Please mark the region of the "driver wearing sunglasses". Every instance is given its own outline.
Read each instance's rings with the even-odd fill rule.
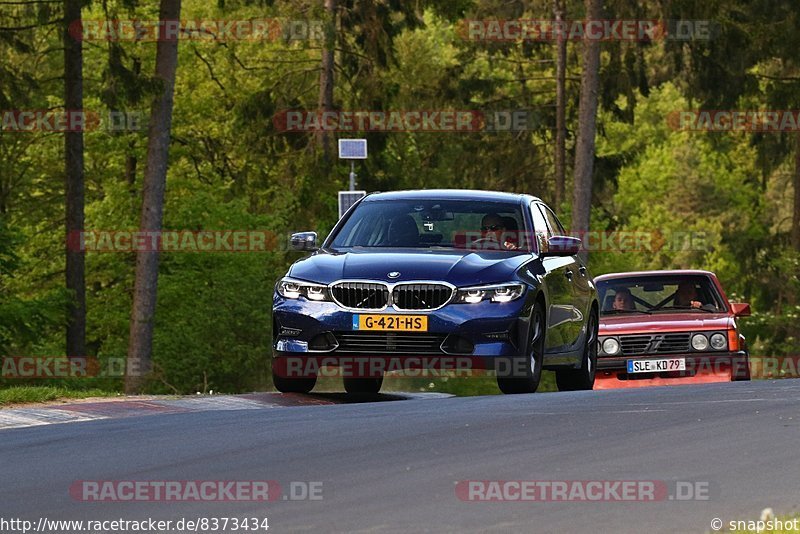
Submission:
[[[505,223],[503,217],[495,213],[489,213],[483,217],[481,225],[481,231],[484,239],[490,240],[498,244],[502,244],[502,248],[509,250],[516,250],[518,247],[514,240],[513,232],[510,232]]]

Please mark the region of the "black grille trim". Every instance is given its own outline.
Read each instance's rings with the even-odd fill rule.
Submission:
[[[434,310],[442,307],[450,301],[454,293],[454,289],[447,285],[441,284],[419,283],[421,284],[400,284],[394,287],[392,294],[392,301],[395,308],[399,310]]]
[[[621,349],[623,355],[660,354],[680,353],[690,351],[690,339],[691,333],[669,333],[665,334],[641,335],[631,335],[619,336]]]
[[[379,283],[357,282],[341,282],[334,285],[331,289],[331,293],[335,301],[340,305],[346,308],[354,309],[373,310],[381,310],[387,307],[389,300],[389,291],[387,286]]]
[[[442,354],[441,346],[447,336],[443,334],[378,332],[333,332],[339,344],[336,352],[360,353],[376,355],[391,354],[407,354],[411,355]]]

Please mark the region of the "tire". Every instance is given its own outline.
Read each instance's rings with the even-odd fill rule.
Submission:
[[[597,365],[598,343],[598,329],[599,325],[597,312],[592,309],[587,326],[587,334],[580,369],[576,369],[560,370],[556,371],[556,382],[559,391],[592,390],[594,384]]]
[[[731,381],[751,381],[749,354],[746,354],[742,360],[734,360],[732,367],[732,374]],[[743,372],[736,373],[734,370],[738,370],[739,368],[743,368]]]
[[[317,377],[316,375],[310,377],[296,378],[289,378],[280,376],[275,373],[274,366],[272,372],[273,385],[279,392],[286,393],[308,393],[312,390],[316,383]]]
[[[515,394],[534,393],[538,388],[541,376],[543,361],[545,334],[545,320],[543,308],[537,301],[531,319],[531,332],[526,353],[520,358],[513,360],[507,360],[503,363],[510,363],[509,376],[498,374],[497,379],[498,386],[503,394]],[[521,376],[517,376],[520,369],[524,369]]]
[[[349,394],[368,394],[373,395],[378,394],[381,388],[383,380],[383,375],[378,377],[362,378],[343,377],[344,390]]]

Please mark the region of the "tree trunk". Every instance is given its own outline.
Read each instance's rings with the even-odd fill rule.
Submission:
[[[793,248],[800,253],[800,134],[796,134],[795,166],[793,180],[794,198],[793,207],[792,230],[791,236]]]
[[[323,112],[333,110],[334,66],[334,57],[336,26],[336,0],[324,0],[324,4],[326,16],[326,23],[325,40],[322,49],[321,66],[319,88],[318,111]],[[326,161],[330,159],[330,133],[321,129],[317,133],[317,143],[321,147]]]
[[[600,40],[590,39],[587,34],[584,38],[583,67],[579,108],[579,121],[576,145],[572,215],[572,230],[582,237],[589,228],[591,201],[593,165],[595,154],[596,117],[598,105],[600,48]],[[588,20],[598,20],[602,18],[602,0],[585,0],[587,16]],[[588,260],[588,252],[584,251],[580,254],[584,260]]]
[[[556,125],[555,148],[555,189],[554,202],[555,208],[559,210],[564,198],[566,164],[566,111],[565,84],[567,41],[559,34],[557,41],[556,76]],[[557,27],[564,18],[564,0],[554,0],[554,16]]]
[[[155,98],[152,105],[149,125],[147,159],[144,177],[140,230],[148,232],[161,231],[172,116],[174,89],[177,65],[178,32],[170,33],[168,28],[157,44],[155,78],[161,83],[160,92]],[[141,250],[137,252],[134,293],[132,309],[125,386],[125,392],[129,394],[139,393],[151,368],[152,344],[156,304],[159,255],[158,250]],[[160,0],[160,21],[176,21],[180,20],[181,0]]]
[[[86,356],[85,334],[86,326],[85,267],[85,253],[68,245],[74,242],[73,236],[84,230],[84,207],[85,197],[84,174],[84,144],[83,131],[66,131],[64,136],[65,146],[66,234],[66,288],[71,293],[67,311],[66,346],[66,355],[71,358],[81,358]],[[70,25],[79,26],[81,18],[81,0],[64,0],[64,61],[65,109],[68,113],[83,111],[82,46],[82,41],[71,36],[69,31]]]

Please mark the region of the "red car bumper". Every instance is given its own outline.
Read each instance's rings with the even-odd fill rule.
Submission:
[[[598,358],[596,378],[594,389],[611,389],[631,387],[642,387],[662,385],[678,385],[692,383],[724,382],[750,379],[749,355],[746,351],[707,354],[700,354],[638,355],[634,357],[619,356]],[[627,373],[627,362],[631,360],[659,360],[668,358],[685,358],[686,370],[642,373]]]

